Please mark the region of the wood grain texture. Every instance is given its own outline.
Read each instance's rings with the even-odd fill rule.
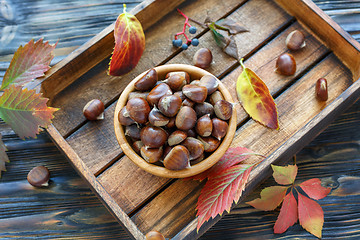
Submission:
[[[15,238],[44,239],[62,238],[73,239],[129,239],[125,232],[111,216],[71,168],[61,153],[57,151],[53,144],[45,134],[40,135],[37,140],[20,141],[6,125],[0,124],[0,130],[9,149],[11,163],[7,165],[8,170],[0,181],[0,189],[5,189],[1,195],[0,200],[4,207],[3,216],[0,215],[0,237],[5,238]],[[359,236],[358,227],[359,223],[358,196],[358,177],[359,173],[358,146],[359,133],[358,129],[360,105],[358,101],[354,106],[341,117],[314,141],[298,154],[299,180],[305,180],[312,177],[318,177],[335,189],[329,197],[325,198],[325,224],[323,233],[324,239],[344,238],[356,240]],[[272,234],[272,228],[277,216],[277,212],[258,212],[248,206],[244,208],[240,205],[216,224],[202,239],[277,239],[290,238],[315,239],[298,225],[294,226],[281,236]],[[28,198],[35,189],[28,189],[24,180],[31,167],[26,164],[48,164],[52,166],[53,181],[57,186],[63,184],[62,190],[57,189],[53,192],[38,191],[36,204],[43,207],[35,207],[34,198]],[[344,23],[349,19],[347,26],[352,26],[352,32],[355,37],[357,25],[352,20],[356,19],[356,13],[350,14],[352,10],[346,10],[345,6],[356,7],[356,2],[347,2],[341,5],[341,1],[334,3],[330,1],[315,1],[322,3],[334,17],[343,16]],[[3,61],[0,66],[0,71],[4,70],[9,57],[5,57]],[[258,197],[261,187],[253,194],[248,200]],[[16,200],[17,195],[23,198],[27,201]],[[268,186],[274,183],[267,181],[264,186]],[[67,49],[60,49],[64,52],[71,50],[71,46]],[[41,8],[35,8],[33,14],[40,14],[35,12]],[[82,191],[76,182],[83,186]],[[75,180],[70,179],[73,173]],[[333,8],[334,4],[341,7]],[[46,207],[50,200],[50,207]],[[62,10],[56,9],[54,13]],[[252,63],[250,57],[248,64]],[[77,33],[71,32],[76,37]]]

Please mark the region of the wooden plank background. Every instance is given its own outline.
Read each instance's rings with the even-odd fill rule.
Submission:
[[[45,132],[37,138],[24,141],[19,139],[6,124],[0,123],[0,131],[9,150],[10,163],[0,182],[0,238],[43,239],[59,238],[78,239],[128,239],[129,237],[71,167],[65,158],[55,147]],[[360,191],[358,183],[360,176],[359,146],[360,140],[360,101],[358,101],[312,142],[297,155],[297,163],[299,167],[299,181],[315,177],[321,178],[324,183],[334,188],[329,197],[319,201],[325,212],[325,221],[323,233],[324,239],[345,238],[359,238],[360,209],[357,205],[360,201]],[[0,74],[2,78],[14,52],[20,44],[24,44],[32,38],[36,39],[43,37],[53,43],[59,40],[53,65],[115,20],[117,16],[122,10],[122,1],[93,1],[71,0],[66,1],[34,0],[23,2],[19,0],[1,0],[0,8]],[[285,234],[275,235],[271,231],[279,212],[266,212],[258,211],[245,204],[240,204],[205,234],[201,239],[264,239],[297,238],[311,239],[313,237],[297,225],[291,228]],[[314,1],[328,14],[359,41],[360,37],[360,1],[336,1]],[[31,168],[38,165],[46,165],[50,170],[52,175],[50,188],[45,189],[34,189],[26,182],[26,175]],[[274,183],[271,178],[245,199],[250,200],[258,196],[261,189]],[[128,1],[128,8],[134,7],[139,1]]]

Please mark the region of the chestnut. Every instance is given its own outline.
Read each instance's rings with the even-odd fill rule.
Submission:
[[[201,103],[204,102],[207,96],[207,89],[206,87],[194,85],[188,84],[183,87],[182,90],[185,96],[191,100],[197,103]]]
[[[166,168],[170,170],[180,170],[191,167],[190,166],[189,159],[190,154],[187,148],[181,145],[176,145],[178,146],[173,147],[164,159],[163,163],[165,167]]]
[[[190,129],[186,131],[188,137],[194,137],[194,139],[197,135],[194,129]]]
[[[165,240],[165,237],[159,232],[155,230],[151,230],[153,231],[149,231],[145,236],[145,240]]]
[[[133,125],[126,126],[125,129],[125,136],[129,136],[130,137],[134,140],[139,140],[140,138],[140,132],[141,130],[137,124],[131,124]]]
[[[163,151],[163,160],[171,150],[173,147],[169,146],[166,146],[164,150]]]
[[[228,124],[227,122],[222,120],[218,118],[213,118],[212,121],[212,131],[211,135],[219,140],[220,140],[226,135],[228,128]]]
[[[147,97],[147,100],[150,105],[153,106],[158,104],[159,99],[165,95],[170,94],[172,94],[172,92],[170,88],[167,84],[164,83],[160,83],[160,84],[154,87],[149,93]]]
[[[204,137],[198,136],[198,139],[203,143],[204,147],[204,151],[207,152],[212,152],[216,150],[220,144],[220,141],[217,139],[211,136],[207,137]]]
[[[233,107],[231,103],[225,100],[220,100],[215,103],[214,108],[215,115],[219,118],[223,120],[229,120],[232,115],[232,107]]]
[[[173,74],[169,76],[170,77],[161,82],[163,82],[169,85],[169,86],[173,91],[177,91],[181,90],[182,87],[187,84],[187,80],[182,76],[178,74]]]
[[[142,98],[137,97],[129,100],[128,101],[126,105],[126,108],[129,114],[130,118],[136,121],[137,123],[144,124],[148,121],[148,116],[150,112],[150,107],[147,101]]]
[[[224,100],[224,98],[221,92],[217,90],[218,91],[216,91],[210,95],[209,100],[209,102],[213,105],[215,105],[216,102],[222,100]]]
[[[199,85],[200,84],[200,80],[194,80],[190,82],[190,85]]]
[[[148,117],[150,124],[152,124],[154,126],[165,126],[169,123],[170,119],[162,114],[155,106],[150,112]]]
[[[161,158],[163,154],[163,149],[162,147],[158,148],[146,148],[144,145],[142,148],[141,146],[140,153],[141,155],[144,159],[146,161],[149,163],[153,163],[158,162]]]
[[[180,130],[188,130],[194,127],[197,120],[197,117],[195,112],[194,109],[191,108],[187,106],[182,106],[184,107],[181,107],[176,117],[175,122],[176,127]]]
[[[198,119],[196,124],[195,129],[198,134],[203,137],[207,137],[211,135],[213,127],[212,122],[212,121],[209,114],[206,114]]]
[[[321,101],[327,101],[328,97],[328,93],[327,80],[324,78],[319,78],[316,83],[316,86],[315,90],[317,99]]]
[[[182,102],[182,106],[187,106],[192,108],[194,106],[195,102],[194,102],[188,98],[185,98]]]
[[[90,101],[84,106],[83,111],[84,116],[89,120],[99,120],[104,119],[104,109],[105,109],[104,105],[102,101],[98,99],[94,99]]]
[[[179,130],[177,130],[175,131],[169,135],[168,139],[167,142],[168,140],[168,145],[171,146],[177,145],[179,144],[187,138],[187,133],[183,131]]]
[[[50,173],[48,169],[44,166],[39,166],[35,167],[28,173],[27,178],[28,181],[32,186],[37,187],[44,187],[48,186],[48,182],[50,178]]]
[[[135,121],[134,120],[130,118],[129,114],[126,108],[126,106],[125,106],[119,111],[118,115],[118,119],[121,125],[127,126],[135,123]]]
[[[148,96],[149,92],[142,92],[136,91],[134,92],[130,92],[128,96],[128,100],[133,98],[138,97],[142,98],[146,100],[147,98],[147,94]]]
[[[133,142],[132,146],[135,152],[139,154],[140,154],[140,149],[145,145],[139,140],[134,142]]]
[[[195,138],[191,137],[188,137],[180,144],[184,146],[188,149],[189,153],[189,160],[194,160],[200,157],[204,152],[204,147],[203,143],[199,140]]]
[[[169,122],[165,127],[169,129],[175,127],[175,125],[176,117],[173,117],[169,119]]]
[[[168,135],[165,130],[160,127],[159,127],[148,125],[141,129],[140,136],[141,140],[146,147],[151,148],[159,148],[163,145],[164,145],[167,140],[168,136]]]
[[[193,64],[196,66],[204,69],[210,67],[210,66],[212,62],[213,57],[211,51],[207,48],[200,48],[194,55],[193,60]]]
[[[278,72],[280,74],[289,76],[295,74],[296,70],[296,62],[294,58],[291,54],[287,53],[283,53],[285,54],[280,55],[277,60],[276,63],[276,72]]]
[[[158,104],[158,108],[162,114],[163,113],[165,116],[170,117],[174,117],[178,112],[179,111],[182,104],[181,98],[177,95],[173,95],[166,95],[160,98]]]
[[[304,33],[298,30],[295,30],[288,34],[288,35],[285,41],[287,48],[291,50],[296,51],[304,47],[305,47],[306,43],[305,42],[305,38]]]
[[[167,79],[171,77],[173,75],[178,75],[187,82],[185,83],[188,84],[190,83],[190,76],[187,72],[183,71],[177,71],[173,72],[170,72],[166,74],[165,78]]]
[[[213,105],[207,102],[202,102],[204,103],[199,103],[195,105],[194,109],[196,113],[198,118],[206,114],[210,114],[210,116],[214,114],[214,109]]]
[[[182,91],[177,91],[173,94],[176,95],[178,95],[181,99],[182,101],[186,99],[186,97],[183,93]]]
[[[203,86],[207,88],[207,94],[209,95],[213,93],[218,89],[219,83],[217,79],[217,78],[212,75],[205,75],[200,79],[199,84],[199,86]]]
[[[136,90],[145,91],[149,90],[154,87],[156,83],[158,80],[158,75],[155,69],[150,69],[147,73],[134,84],[134,86]]]

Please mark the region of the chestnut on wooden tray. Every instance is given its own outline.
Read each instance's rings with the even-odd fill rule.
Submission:
[[[236,129],[236,113],[230,93],[218,79],[207,71],[197,67],[183,64],[172,64],[161,66],[148,70],[134,79],[123,91],[117,103],[114,115],[114,129],[119,144],[126,156],[142,169],[157,176],[172,178],[182,178],[199,174],[214,165],[225,153],[233,139]],[[137,136],[129,137],[129,132],[125,135],[126,129],[130,129],[129,125],[140,128],[140,141]],[[153,78],[149,78],[152,82],[148,84],[145,80],[149,73],[157,77],[157,82],[153,84]],[[152,85],[152,88],[138,88],[139,83],[143,86]],[[144,93],[146,98],[137,97]]]

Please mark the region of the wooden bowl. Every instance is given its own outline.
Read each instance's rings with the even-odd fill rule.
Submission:
[[[205,159],[189,168],[181,170],[170,170],[160,166],[146,162],[143,158],[136,153],[126,139],[123,126],[118,122],[118,113],[127,103],[129,93],[135,90],[134,85],[136,81],[146,74],[148,70],[133,79],[122,93],[117,103],[114,115],[114,127],[117,140],[121,148],[128,158],[129,158],[140,168],[150,173],[161,177],[172,178],[183,178],[193,176],[202,172],[213,166],[217,162],[219,161],[229,147],[234,137],[237,125],[236,120],[236,109],[233,107],[233,114],[229,121],[229,126],[228,131],[217,150]],[[185,71],[189,73],[191,80],[200,79],[202,76],[211,74],[205,70],[194,66],[182,64],[170,64],[156,67],[155,68],[160,79],[165,79],[165,75],[169,72],[176,71]],[[226,100],[234,104],[234,102],[230,94],[223,84],[219,80],[219,92],[220,90]]]

